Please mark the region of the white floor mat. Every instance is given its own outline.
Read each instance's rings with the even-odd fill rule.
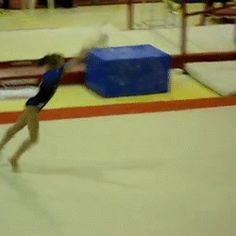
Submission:
[[[0,61],[31,59],[39,58],[48,53],[59,52],[68,57],[76,56],[83,46],[92,40],[96,40],[96,39],[101,31],[105,31],[109,36],[108,46],[121,46],[143,44],[150,44],[172,55],[180,54],[180,28],[151,30],[121,31],[109,24],[106,24],[100,27],[75,27],[65,28],[45,29],[1,31],[0,36],[0,45],[8,45],[2,51],[0,55]],[[229,24],[230,25],[220,25],[196,27],[190,27],[188,30],[188,52],[205,52],[226,51],[230,51],[234,50],[236,46],[234,42],[233,33],[234,26]]]
[[[21,87],[23,88],[7,89],[0,89],[0,100],[8,99],[25,98],[27,98],[36,95],[37,91],[38,93],[38,88],[34,87]]]
[[[188,27],[187,34],[187,51],[192,53],[209,52],[224,51],[232,51],[236,49],[236,45],[234,41],[234,24],[226,24],[224,25],[210,25],[206,26]],[[163,36],[163,40],[164,39],[180,50],[181,36],[180,28],[175,29],[164,29],[156,30],[155,33],[156,35]]]
[[[236,107],[213,108],[187,111],[115,116],[85,119],[76,119],[40,122],[40,143],[24,154],[20,163],[23,173],[12,173],[7,160],[11,156],[28,134],[28,129],[22,130],[6,147],[0,159],[0,228],[1,236],[235,236],[236,228],[236,170],[235,146],[236,132]],[[2,137],[9,125],[0,125],[0,137]]]
[[[236,95],[236,61],[223,61],[221,62],[209,62],[191,63],[187,64],[186,67],[187,72],[195,79],[213,90],[223,96]]]

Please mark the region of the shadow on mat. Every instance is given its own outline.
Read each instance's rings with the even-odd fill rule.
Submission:
[[[131,187],[136,188],[137,186],[132,185],[116,181],[110,180],[109,181],[109,176],[106,175],[106,172],[114,171],[125,171],[150,170],[150,171],[154,169],[161,164],[156,161],[151,161],[145,162],[145,160],[133,162],[116,163],[116,164],[109,162],[100,163],[96,166],[83,166],[77,167],[73,166],[67,167],[55,167],[51,168],[47,167],[38,167],[37,165],[37,169],[25,170],[24,173],[33,174],[51,175],[52,176],[59,175],[70,176],[89,180],[102,183],[106,183],[123,187],[127,187],[129,188]]]

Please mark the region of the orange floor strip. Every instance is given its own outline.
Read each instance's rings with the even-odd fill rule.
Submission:
[[[91,117],[104,116],[125,114],[146,113],[157,112],[170,111],[174,111],[190,109],[204,108],[226,106],[231,106],[236,105],[236,96],[232,96],[228,97],[210,98],[200,99],[196,99],[180,101],[167,101],[161,102],[139,103],[128,104],[110,105],[97,106],[83,107],[67,108],[44,110],[41,114],[41,120],[56,120],[63,119],[80,118]],[[5,112],[0,114],[0,124],[4,124],[11,123],[15,122],[20,114],[20,112]]]

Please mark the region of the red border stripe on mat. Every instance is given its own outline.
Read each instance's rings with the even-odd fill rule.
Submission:
[[[236,96],[232,96],[230,97],[216,98],[196,99],[176,101],[153,102],[145,103],[120,104],[116,105],[93,106],[85,107],[63,108],[46,110],[42,111],[41,116],[41,120],[55,120],[88,117],[104,116],[115,115],[127,114],[144,113],[154,112],[169,111],[174,111],[190,109],[205,108],[212,107],[227,106],[231,106],[236,105]],[[4,124],[11,123],[16,121],[21,112],[4,112],[0,114],[0,124]]]
[[[126,114],[145,113],[169,111],[174,111],[190,109],[205,108],[211,107],[230,106],[236,105],[236,96],[231,96],[229,97],[212,98],[200,99],[196,99],[176,101],[153,102],[145,103],[120,104],[116,105],[91,106],[87,107],[83,107],[65,108],[45,110],[41,112],[41,120],[51,120],[66,119],[87,117],[91,117],[104,116]],[[21,112],[5,112],[0,114],[0,124],[12,123],[16,121]]]
[[[189,109],[205,108],[210,107],[229,106],[236,105],[236,97],[228,97],[226,98],[221,98],[199,99],[194,100],[174,101],[156,102],[144,103],[122,104],[116,105],[94,106],[87,107],[73,108],[58,109],[50,110],[45,110],[42,114],[41,118],[44,120],[65,119],[87,117],[105,116],[112,115],[128,114],[145,113],[157,112],[166,111],[175,111]]]

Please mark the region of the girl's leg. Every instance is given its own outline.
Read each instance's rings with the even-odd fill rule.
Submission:
[[[10,127],[8,129],[2,139],[0,143],[0,150],[13,138],[15,134],[25,127],[27,123],[26,114],[26,110],[25,110],[20,117],[16,123]]]
[[[37,108],[35,107],[30,107],[30,106],[26,108],[27,118],[27,122],[29,133],[29,138],[26,139],[21,145],[15,153],[10,160],[10,162],[14,171],[17,171],[18,169],[18,161],[23,153],[29,149],[32,145],[37,143],[38,139],[39,127],[39,112]]]

